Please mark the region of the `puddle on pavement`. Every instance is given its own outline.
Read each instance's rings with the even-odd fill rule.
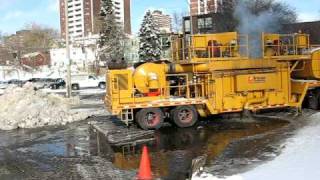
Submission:
[[[57,164],[49,160],[54,157],[61,158],[68,158],[88,156],[99,156],[113,163],[115,167],[124,170],[138,170],[142,145],[130,146],[112,146],[108,144],[105,137],[99,133],[95,133],[89,127],[86,121],[67,125],[64,127],[52,127],[29,130],[21,130],[6,132],[0,132],[0,149],[8,149],[7,154],[0,155],[0,159],[4,164],[0,164],[0,168],[11,168],[16,169],[16,165],[25,172],[32,171],[25,167],[31,167],[40,172],[55,169]],[[207,165],[212,164],[218,156],[224,152],[230,143],[246,137],[264,133],[285,126],[288,122],[277,120],[265,120],[251,123],[231,122],[222,120],[208,123],[191,128],[184,129],[168,127],[154,132],[154,141],[147,143],[150,154],[153,174],[157,177],[171,177],[169,179],[185,179],[190,172],[192,159],[205,154],[207,155]],[[24,167],[18,162],[27,162]]]
[[[207,155],[207,165],[213,162],[217,156],[224,152],[224,151],[230,143],[244,138],[260,134],[283,127],[288,122],[277,120],[267,120],[253,123],[229,122],[216,122],[198,126],[193,128],[182,129],[169,127],[159,130],[154,133],[155,140],[147,144],[149,148],[152,170],[155,177],[171,177],[167,179],[185,179],[190,173],[192,159],[205,154]],[[124,170],[137,170],[139,167],[142,145],[129,145],[117,147],[108,145],[105,138],[102,134],[91,132],[90,139],[90,154],[99,156],[109,159],[118,168]]]

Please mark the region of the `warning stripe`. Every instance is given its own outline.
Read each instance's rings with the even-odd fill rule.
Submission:
[[[274,105],[262,106],[254,106],[251,108],[249,108],[250,110],[255,109],[262,109],[275,108],[284,107],[288,107],[288,104],[278,104]]]
[[[224,112],[235,112],[242,111],[242,109],[237,108],[234,108],[230,109],[226,109],[222,111]]]
[[[199,104],[205,104],[206,102],[206,100],[192,100],[194,101],[186,100],[188,101],[171,102],[165,102],[154,104],[155,103],[141,104],[130,105],[122,106],[118,106],[118,109],[132,109],[136,108],[153,107],[162,107],[171,106],[182,105]]]

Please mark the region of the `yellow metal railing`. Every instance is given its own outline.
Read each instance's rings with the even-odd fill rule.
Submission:
[[[263,57],[267,58],[283,56],[302,56],[308,54],[308,53],[312,46],[310,44],[310,38],[308,34],[301,34],[297,33],[295,34],[273,34],[263,33],[262,36],[262,43],[263,51],[262,49]]]
[[[166,76],[169,77],[181,77],[185,78],[185,80],[183,84],[179,84],[175,85],[160,87],[159,90],[158,94],[154,96],[151,96],[147,94],[137,93],[137,89],[133,87],[131,87],[132,90],[131,97],[122,97],[120,92],[121,92],[119,88],[119,82],[120,81],[116,80],[116,85],[112,87],[112,90],[110,95],[106,95],[106,101],[110,103],[115,103],[120,105],[123,104],[131,104],[142,103],[141,99],[146,98],[151,98],[154,100],[170,100],[170,98],[174,98],[174,99],[178,98],[193,99],[202,98],[206,97],[207,91],[205,86],[205,82],[199,82],[201,83],[194,82],[190,82],[188,79],[188,75],[186,74],[170,74]],[[146,100],[148,103],[150,99]],[[111,93],[113,92],[118,92],[116,93]]]
[[[320,48],[320,44],[312,44],[314,45],[310,45],[311,50],[315,49]]]
[[[239,35],[234,39],[233,39],[228,42],[223,44],[219,42],[219,38],[217,41],[212,39],[207,42],[202,42],[202,44],[207,44],[206,46],[202,46],[196,45],[197,42],[190,37],[190,39],[178,38],[173,38],[172,43],[172,58],[176,63],[193,62],[205,62],[215,60],[222,60],[226,59],[230,60],[231,59],[248,58],[249,54],[248,40],[248,36],[244,35]]]

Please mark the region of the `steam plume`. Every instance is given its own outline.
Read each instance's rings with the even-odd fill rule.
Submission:
[[[272,33],[276,32],[280,29],[280,25],[279,23],[277,14],[276,14],[271,11],[264,11],[260,13],[256,14],[258,15],[253,14],[247,2],[243,0],[239,0],[235,8],[234,17],[238,19],[239,23],[237,30],[240,33],[249,35],[249,53],[248,53],[250,58],[261,58],[262,56],[262,45],[261,36],[262,32],[267,32]]]

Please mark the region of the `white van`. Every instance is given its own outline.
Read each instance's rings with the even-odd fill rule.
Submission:
[[[101,78],[99,78],[93,75],[72,75],[71,77],[72,89],[74,90],[78,90],[82,88],[85,88],[98,87],[102,89],[104,89],[106,86],[105,80]]]

